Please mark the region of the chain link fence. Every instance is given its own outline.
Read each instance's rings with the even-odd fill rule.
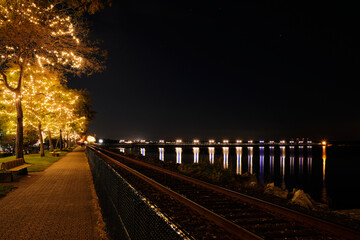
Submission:
[[[96,191],[98,196],[104,219],[106,223],[110,239],[137,239],[141,240],[152,239],[156,240],[167,239],[188,239],[174,225],[167,221],[166,216],[163,215],[133,188],[109,165],[102,159],[94,153],[91,149],[87,148],[86,152],[91,170]]]

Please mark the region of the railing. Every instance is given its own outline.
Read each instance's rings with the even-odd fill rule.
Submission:
[[[163,239],[184,239],[177,227],[173,224],[153,206],[140,194],[108,164],[91,149],[87,147],[86,152],[91,170],[96,191],[110,238],[115,239],[154,239],[158,240]]]

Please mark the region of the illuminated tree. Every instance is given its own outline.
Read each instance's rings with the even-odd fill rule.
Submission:
[[[80,91],[73,89],[69,89],[58,73],[47,71],[43,71],[39,68],[30,68],[26,71],[26,75],[23,87],[23,95],[22,99],[24,118],[24,125],[37,131],[39,138],[41,156],[44,156],[43,133],[46,132],[49,137],[49,142],[52,152],[53,148],[51,142],[51,133],[63,131],[67,138],[77,139],[86,129],[86,125],[91,117],[90,103],[85,91]],[[0,112],[0,117],[7,117],[8,119],[15,116],[16,112],[14,108],[14,93],[3,87],[2,94],[0,97],[2,110]],[[16,80],[18,72],[17,70],[12,70],[11,78],[8,79],[10,83]]]
[[[93,14],[98,11],[103,9],[106,5],[111,5],[111,0],[39,0],[37,1],[41,4],[48,4],[50,3],[54,5],[58,8],[64,10],[70,11],[74,13],[76,15],[81,15],[85,13]]]
[[[48,5],[44,2],[38,6],[35,0],[0,0],[0,79],[7,90],[12,91],[15,102],[17,130],[16,133],[16,158],[23,157],[23,113],[22,100],[24,95],[23,88],[25,78],[26,70],[32,67],[38,66],[43,71],[50,69],[53,71],[70,71],[76,73],[88,73],[101,70],[102,65],[96,57],[102,55],[98,48],[85,41],[87,33],[84,27],[80,25],[79,21],[71,17],[69,12],[58,8],[53,5]],[[9,79],[12,73],[9,69],[17,69],[16,80],[10,83]]]

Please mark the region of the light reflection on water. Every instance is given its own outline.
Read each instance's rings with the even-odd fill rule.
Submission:
[[[229,147],[223,147],[223,165],[224,169],[227,169],[228,167],[228,161],[229,151]]]
[[[236,166],[236,174],[242,174],[242,147],[236,147],[236,155],[237,159]]]
[[[190,164],[206,162],[220,168],[228,169],[234,173],[239,175],[248,172],[256,175],[260,184],[265,184],[270,182],[274,182],[276,186],[290,190],[293,188],[303,189],[313,197],[316,201],[328,202],[329,198],[333,199],[336,194],[333,189],[339,191],[343,191],[336,182],[339,178],[329,177],[328,170],[331,166],[331,177],[338,173],[338,169],[343,167],[341,164],[343,157],[331,147],[331,161],[327,155],[328,148],[324,146],[262,146],[212,147],[192,146],[188,147],[172,146],[146,146],[144,147],[123,147],[119,148],[119,152],[134,153],[143,155],[163,161],[184,164]],[[355,168],[354,167],[351,171],[354,176]],[[353,164],[359,164],[354,159]],[[357,181],[353,180],[355,186]],[[346,174],[344,170],[342,174]]]
[[[215,152],[215,148],[214,147],[210,147],[208,148],[209,156],[209,160],[210,164],[214,164]]]

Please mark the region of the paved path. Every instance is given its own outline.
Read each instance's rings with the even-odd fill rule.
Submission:
[[[31,174],[17,184],[20,187],[0,200],[0,239],[66,239],[102,239],[106,238],[103,228],[103,224],[97,201],[96,195],[94,191],[90,169],[84,152],[84,148],[79,147],[55,163],[43,172]]]

